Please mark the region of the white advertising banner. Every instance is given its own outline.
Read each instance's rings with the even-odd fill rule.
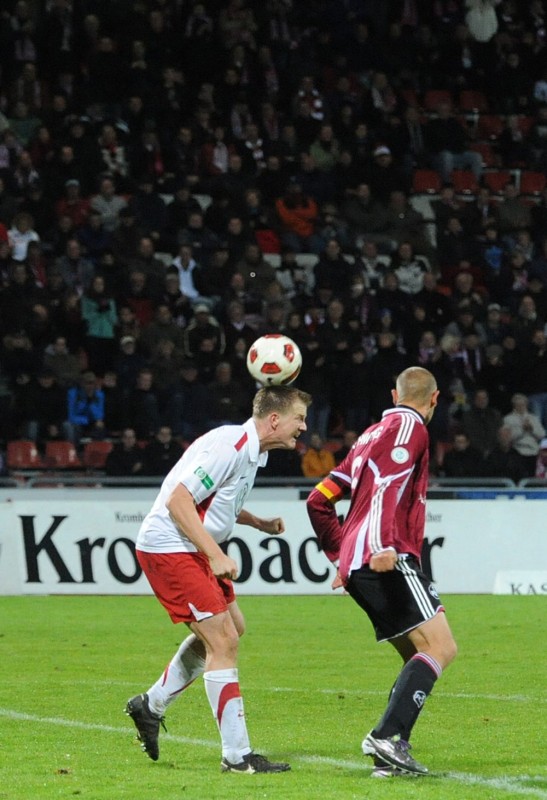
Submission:
[[[0,491],[0,594],[143,594],[151,592],[133,553],[137,531],[155,496],[156,489],[95,489],[48,489]],[[547,594],[547,501],[515,499],[511,500],[429,500],[425,543],[422,557],[424,568],[437,581],[439,593]],[[282,537],[270,537],[244,526],[236,526],[227,550],[239,565],[240,575],[236,587],[239,594],[329,594],[334,570],[318,548],[298,489],[255,489],[245,507],[262,517],[283,515],[287,531]],[[348,508],[346,502],[336,506],[342,516]]]

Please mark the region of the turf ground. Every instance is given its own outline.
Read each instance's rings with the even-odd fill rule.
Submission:
[[[0,800],[45,800],[77,797],[86,800],[332,800],[408,800],[482,800],[547,797],[547,655],[545,644],[547,597],[444,596],[460,655],[441,680],[425,707],[413,737],[415,756],[430,767],[430,777],[370,780],[370,760],[361,756],[360,741],[379,716],[398,668],[398,658],[389,646],[375,644],[367,620],[348,597],[284,597],[240,597],[248,629],[241,644],[240,679],[252,743],[258,752],[293,763],[291,773],[269,776],[220,774],[218,734],[200,680],[170,708],[167,719],[168,734],[162,734],[160,760],[154,764],[140,750],[131,720],[122,713],[127,697],[144,690],[159,675],[186,630],[172,625],[153,597],[0,597]]]

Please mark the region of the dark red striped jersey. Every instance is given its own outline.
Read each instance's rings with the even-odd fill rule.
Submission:
[[[429,457],[428,451],[429,437],[423,416],[405,405],[384,411],[382,419],[363,432],[345,459],[311,491],[307,501],[307,510],[314,530],[327,557],[335,563],[339,561],[339,569],[343,581],[354,570],[369,562],[372,555],[387,548],[394,548],[398,554],[408,554],[420,558],[424,533]],[[343,497],[350,497],[349,511],[342,526],[338,519],[334,504]]]

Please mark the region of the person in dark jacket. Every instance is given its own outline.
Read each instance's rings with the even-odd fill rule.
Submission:
[[[467,478],[478,477],[482,475],[482,455],[480,451],[472,445],[466,432],[461,431],[454,434],[453,447],[444,457],[443,468],[444,476],[452,478]]]
[[[135,430],[131,428],[125,428],[122,433],[122,438],[121,442],[117,443],[107,456],[105,464],[105,471],[108,476],[134,476],[143,474],[144,470],[144,453],[143,449],[137,442]]]
[[[180,458],[183,452],[182,446],[173,438],[170,426],[161,426],[158,430],[153,440],[145,447],[144,456],[145,465],[144,468],[145,475],[152,475],[165,476]]]

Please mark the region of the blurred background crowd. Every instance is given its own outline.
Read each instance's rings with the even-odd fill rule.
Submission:
[[[451,477],[544,477],[547,461],[547,14],[544,0],[261,0],[20,0],[3,3],[0,13],[0,443],[5,472],[16,443],[29,442],[36,463],[44,464],[60,443],[69,445],[73,465],[83,463],[90,444],[102,453],[100,465],[113,475],[164,474],[188,443],[212,426],[246,420],[255,388],[244,366],[248,346],[262,333],[285,332],[297,342],[304,356],[298,386],[312,394],[307,436],[296,453],[271,453],[270,475],[322,475],[345,454],[359,432],[390,406],[394,377],[409,364],[421,364],[435,373],[440,389],[439,407],[430,428],[432,472]]]

